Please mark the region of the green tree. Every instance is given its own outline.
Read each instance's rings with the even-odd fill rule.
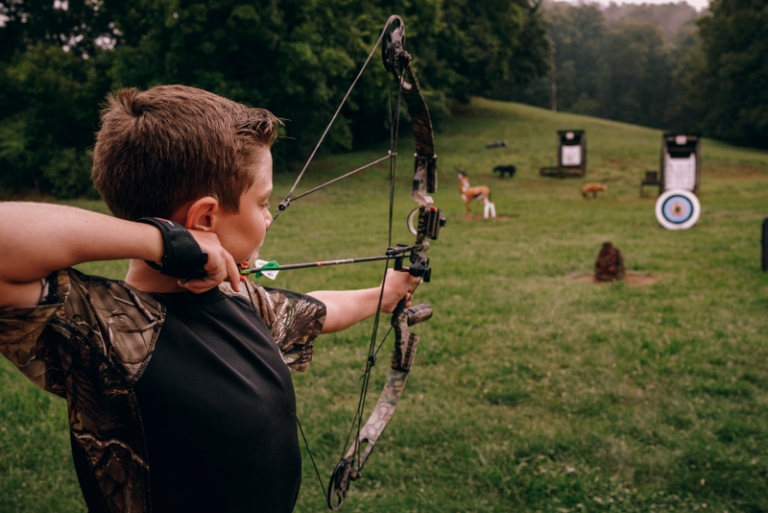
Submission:
[[[41,193],[67,197],[94,193],[90,184],[90,154],[88,150],[93,144],[93,133],[97,126],[97,111],[99,103],[110,86],[107,73],[109,56],[95,42],[101,37],[105,42],[112,31],[98,0],[71,0],[64,2],[25,0],[0,1],[0,14],[4,22],[0,26],[0,169],[0,186],[10,193],[33,189]]]
[[[407,48],[416,58],[414,63],[436,117],[447,114],[450,97],[466,102],[472,94],[504,98],[517,85],[546,70],[546,43],[538,7],[521,0],[478,3],[465,0],[384,2],[373,0],[350,2],[346,0],[272,0],[257,7],[234,0],[204,2],[197,0],[148,0],[140,3],[106,2],[119,33],[113,77],[116,85],[147,87],[160,83],[181,83],[200,87],[248,104],[264,106],[290,121],[287,127],[288,142],[277,147],[278,158],[306,157],[379,35],[384,21],[393,11],[402,15],[406,24]],[[383,139],[388,132],[388,80],[377,58],[367,70],[327,138],[327,149],[347,149]]]
[[[379,34],[388,14],[373,2],[274,0],[256,7],[236,0],[221,0],[217,2],[156,0],[133,4],[114,2],[110,12],[120,33],[113,72],[114,85],[146,87],[162,83],[181,83],[206,89],[243,103],[266,107],[287,120],[287,140],[275,148],[279,158],[295,160],[306,156],[330,118]],[[349,149],[355,142],[353,134],[365,141],[386,135],[386,78],[377,56],[363,76],[349,103],[327,137],[325,149]],[[379,124],[371,123],[371,119],[381,120]]]
[[[15,191],[34,189],[41,193],[50,193],[62,198],[94,193],[90,183],[91,158],[88,150],[93,144],[93,134],[98,124],[97,107],[109,86],[105,78],[109,64],[108,57],[103,51],[96,50],[90,59],[85,60],[54,45],[38,44],[2,66],[2,105],[3,119],[0,125],[0,166],[5,170],[0,176],[0,183],[6,190]]]
[[[568,4],[558,3],[548,13],[550,24],[549,34],[555,46],[555,55],[553,71],[556,79],[557,103],[558,110],[571,111],[591,115],[598,115],[598,96],[610,74],[606,62],[606,45],[607,30],[602,12],[596,4],[587,4],[575,6]]]
[[[636,9],[620,9],[614,5],[604,9],[595,4],[574,5],[562,2],[547,4],[548,35],[554,47],[549,77],[534,81],[518,99],[543,107],[556,106],[557,110],[597,116],[656,127],[682,127],[691,130],[690,111],[680,77],[685,75],[692,65],[688,53],[698,42],[690,23],[690,9],[680,6],[664,6],[646,5]],[[658,21],[671,14],[677,16],[665,25]],[[615,18],[609,25],[606,20],[605,12],[610,12]],[[665,30],[674,30],[674,39],[668,38]]]
[[[0,61],[7,62],[17,52],[24,52],[27,48],[40,44],[48,44],[65,47],[78,55],[93,53],[96,40],[100,37],[109,37],[112,31],[100,0],[69,0],[63,1],[45,0],[11,0],[0,2],[0,19],[4,19],[0,31]]]
[[[4,187],[36,187],[41,193],[80,194],[97,121],[97,109],[108,90],[128,86],[147,88],[157,84],[180,83],[209,90],[245,104],[266,107],[287,120],[284,139],[275,149],[278,168],[290,169],[308,155],[382,30],[385,19],[393,12],[401,14],[406,23],[407,44],[436,122],[448,114],[452,100],[467,101],[473,94],[505,99],[535,76],[546,72],[548,49],[542,14],[535,0],[472,2],[465,0],[359,0],[135,0],[73,0],[67,1],[0,0],[0,12],[6,24],[0,26],[0,121],[0,162],[8,171],[2,178]],[[392,82],[375,56],[326,139],[325,151],[350,149],[385,139],[389,132]]]
[[[475,2],[468,0],[445,0],[443,10],[443,28],[440,41],[436,42],[440,49],[441,65],[459,78],[453,82],[450,95],[466,102],[472,94],[501,99],[511,99],[517,91],[534,78],[547,74],[550,49],[545,33],[546,25],[540,3],[530,3],[523,0],[510,1],[498,0]]]
[[[691,98],[690,103],[704,131],[712,136],[746,145],[768,148],[768,4],[763,0],[713,0],[710,6],[710,15],[702,17],[698,22],[701,46],[692,63],[692,71],[686,76],[686,84]]]
[[[606,46],[606,58],[609,74],[600,98],[600,112],[603,117],[650,126],[661,127],[667,108],[671,83],[671,66],[662,30],[656,25],[644,22],[626,21],[609,33]]]

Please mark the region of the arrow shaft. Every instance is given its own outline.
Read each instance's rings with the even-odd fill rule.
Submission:
[[[268,271],[278,271],[331,266],[393,259],[400,255],[410,252],[415,246],[407,246],[409,247],[389,248],[386,255],[356,258],[341,259],[303,263],[280,265],[276,268],[272,266],[268,267],[255,267],[241,270],[240,273],[244,275]]]

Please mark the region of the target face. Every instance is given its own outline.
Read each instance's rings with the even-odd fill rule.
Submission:
[[[565,145],[561,147],[561,165],[566,167],[571,166],[580,166],[582,158],[581,157],[581,146],[577,145],[571,146],[567,146]]]
[[[655,209],[656,213],[656,217],[661,226],[670,230],[676,230],[687,229],[693,226],[698,220],[701,209],[698,199],[692,192],[682,189],[672,189],[665,192],[658,198]]]

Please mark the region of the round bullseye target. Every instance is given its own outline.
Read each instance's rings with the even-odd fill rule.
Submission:
[[[695,225],[700,215],[701,209],[697,196],[688,190],[680,189],[671,189],[666,191],[658,198],[655,208],[656,217],[661,226],[669,230],[678,230],[687,229]]]

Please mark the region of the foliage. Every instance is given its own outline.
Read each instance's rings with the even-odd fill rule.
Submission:
[[[515,98],[533,105],[550,106],[557,110],[585,114],[661,128],[690,131],[699,128],[687,100],[689,89],[686,79],[691,69],[690,50],[696,47],[698,40],[692,20],[696,11],[686,4],[644,5],[634,6],[613,4],[603,8],[594,3],[572,4],[561,2],[547,3],[545,14],[549,25],[548,34],[554,49],[549,76],[533,81],[526,90],[517,92]]]
[[[731,147],[705,138],[702,144],[701,218],[693,229],[676,233],[660,229],[653,214],[654,198],[639,198],[638,187],[645,170],[657,166],[661,131],[520,105],[476,99],[437,136],[442,181],[434,199],[449,219],[430,252],[434,270],[431,283],[420,286],[415,298],[433,304],[436,316],[412,329],[422,337],[411,376],[398,409],[359,479],[353,482],[342,512],[575,512],[724,511],[743,513],[768,510],[767,405],[768,275],[760,270],[759,234],[768,192],[768,153]],[[0,511],[71,512],[83,510],[69,453],[65,402],[35,388],[4,360],[0,362]],[[387,237],[387,168],[381,165],[296,203],[272,227],[261,254],[284,263],[377,254]],[[295,375],[299,415],[325,482],[337,460],[353,414],[371,325],[364,324],[318,340],[313,363],[306,373]],[[300,291],[373,286],[381,278],[379,264],[281,272],[273,285]],[[556,159],[555,131],[565,125],[586,128],[589,140],[589,169],[584,179],[554,180],[538,176],[538,166],[551,165]],[[622,251],[629,276],[658,280],[648,285],[597,284],[577,279],[591,274],[602,243],[609,239]],[[496,220],[465,219],[452,168],[465,166],[472,183],[490,185],[499,215]],[[378,156],[373,150],[324,158],[307,173],[307,188]],[[403,220],[411,208],[409,163],[399,159],[394,242],[410,242]],[[304,453],[303,484],[296,513],[323,511],[325,503],[308,455]],[[385,373],[389,340],[380,353],[367,405],[370,412]],[[118,278],[125,274],[126,262],[91,263],[82,270]],[[594,201],[580,197],[583,183],[603,180],[610,188]],[[494,177],[491,167],[506,161],[519,167],[514,179]],[[274,198],[288,191],[291,175],[276,175]],[[486,142],[504,138],[508,147],[486,150]],[[105,209],[100,202],[79,202],[78,206]],[[406,139],[401,141],[402,154],[410,153]]]
[[[546,3],[548,34],[554,46],[554,56],[549,76],[531,82],[526,90],[518,90],[513,97],[526,103],[677,131],[695,131],[746,146],[768,147],[768,18],[766,2],[745,0],[734,1],[716,0],[702,16],[685,3],[654,5],[610,5],[603,8],[591,3],[574,5],[561,2]]]
[[[287,120],[285,136],[275,150],[278,170],[293,167],[308,155],[380,34],[385,20],[393,12],[403,15],[407,31],[407,48],[415,57],[414,65],[427,93],[436,126],[449,115],[453,100],[467,101],[474,94],[504,97],[546,69],[547,45],[539,6],[523,0],[477,4],[467,0],[419,1],[278,0],[257,3],[238,0],[145,0],[133,2],[110,0],[76,0],[65,2],[18,0],[0,3],[0,14],[8,19],[0,28],[0,99],[4,129],[0,131],[0,163],[9,170],[0,186],[13,191],[31,188],[58,195],[84,194],[88,153],[97,125],[97,107],[109,90],[121,87],[148,87],[175,82],[202,88],[249,105],[266,107]],[[384,140],[389,134],[388,104],[395,101],[393,84],[383,71],[377,52],[329,134],[323,151],[344,151]]]
[[[671,64],[661,29],[656,26],[642,22],[628,21],[609,33],[606,43],[606,62],[609,74],[603,85],[600,101],[600,113],[606,118],[635,123],[647,126],[663,126],[671,79]]]
[[[287,120],[284,137],[275,149],[277,170],[292,170],[309,154],[380,33],[381,26],[391,11],[403,15],[407,28],[407,44],[438,127],[473,95],[503,99],[672,130],[699,131],[744,145],[765,146],[768,123],[768,35],[765,3],[745,0],[713,2],[710,11],[694,25],[695,11],[685,3],[631,6],[563,3],[528,0],[473,2],[466,0],[399,0],[394,3],[377,0],[271,0],[258,3],[235,0],[144,0],[132,3],[110,0],[34,1],[0,1],[0,115],[0,163],[6,171],[0,179],[6,194],[33,190],[46,195],[94,194],[87,184],[88,153],[97,125],[97,108],[107,91],[124,86],[148,87],[163,83],[182,83],[207,89],[250,105],[266,106]],[[322,151],[345,151],[368,146],[386,138],[389,132],[388,105],[397,99],[376,55],[329,133]]]
[[[715,136],[741,144],[768,148],[768,29],[768,5],[764,1],[748,0],[727,1],[713,0],[710,6],[710,15],[701,18],[698,22],[702,44],[695,58],[695,65],[687,81],[693,96],[691,103],[705,130]]]
[[[531,7],[527,2],[519,0],[511,2],[499,0],[482,2],[472,2],[468,0],[449,0],[444,3],[444,29],[439,40],[434,40],[444,57],[441,63],[464,79],[455,90],[455,97],[466,102],[471,95],[479,95],[494,98],[508,99],[517,86],[524,86],[530,79],[546,74],[549,46],[544,36],[544,19],[538,3]]]
[[[0,28],[0,61],[6,62],[17,54],[25,52],[28,48],[43,44],[59,46],[71,51],[77,55],[89,55],[95,51],[97,41],[101,38],[109,39],[111,34],[108,19],[104,16],[103,0],[49,0],[45,1],[23,0],[5,0],[0,3],[0,19],[4,20]]]
[[[204,88],[245,103],[266,106],[289,121],[286,135],[295,139],[276,151],[284,156],[308,153],[379,35],[382,25],[392,11],[402,14],[407,28],[407,48],[416,57],[415,66],[425,88],[434,92],[429,98],[435,114],[446,114],[449,98],[465,101],[473,94],[491,95],[524,83],[543,70],[546,47],[542,32],[534,31],[542,17],[526,3],[504,2],[471,3],[467,0],[403,2],[380,2],[372,0],[351,3],[346,0],[269,2],[258,9],[233,0],[214,2],[145,2],[141,4],[108,3],[120,35],[116,49],[115,84],[146,87],[159,83],[183,83]],[[387,105],[395,99],[388,98],[386,77],[378,63],[378,54],[327,139],[329,148],[348,149],[381,140],[388,134]],[[537,53],[531,47],[537,45],[542,49]]]
[[[555,57],[553,63],[553,70],[556,82],[557,108],[566,111],[573,110],[580,113],[596,116],[600,110],[597,101],[601,96],[608,73],[607,69],[606,40],[608,32],[602,13],[595,4],[587,4],[575,8],[557,3],[548,14],[550,18],[550,36],[555,46]]]
[[[673,39],[680,30],[690,25],[699,16],[694,7],[687,3],[683,2],[660,4],[634,4],[626,3],[618,4],[612,2],[602,10],[609,26],[614,26],[627,21],[643,21],[661,27],[668,38]]]
[[[10,191],[36,190],[41,193],[49,193],[62,197],[68,197],[94,194],[90,179],[90,155],[87,149],[93,146],[93,134],[97,126],[97,113],[93,106],[98,106],[108,85],[105,79],[105,68],[108,63],[107,54],[97,48],[91,58],[83,59],[54,45],[41,43],[28,49],[23,55],[17,54],[7,63],[0,64],[3,78],[3,93],[0,97],[0,110],[3,114],[4,121],[0,130],[0,165],[5,170],[0,177],[0,187]]]

